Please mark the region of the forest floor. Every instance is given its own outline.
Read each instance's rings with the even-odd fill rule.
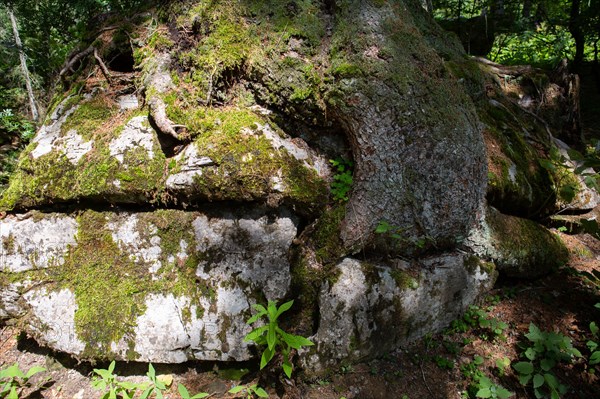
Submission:
[[[592,338],[589,326],[594,319],[600,325],[600,310],[593,306],[600,301],[600,281],[586,276],[581,272],[600,271],[600,242],[586,234],[568,235],[555,231],[570,248],[571,261],[556,272],[544,278],[529,282],[500,280],[484,301],[467,313],[467,317],[456,321],[445,332],[424,338],[413,345],[373,361],[341,367],[337,373],[325,379],[302,381],[288,381],[270,377],[259,379],[256,370],[249,371],[240,381],[233,379],[242,367],[256,368],[250,364],[219,366],[215,363],[190,363],[176,366],[155,365],[157,373],[175,381],[164,397],[178,399],[177,384],[182,383],[192,392],[210,392],[214,398],[235,398],[226,391],[238,384],[259,384],[267,390],[271,398],[351,399],[408,398],[457,399],[471,397],[482,387],[478,376],[485,375],[495,384],[513,393],[513,398],[534,398],[533,390],[520,384],[514,369],[509,365],[524,360],[522,347],[527,341],[525,337],[532,323],[542,330],[558,332],[568,338],[584,356],[555,367],[551,372],[569,389],[564,398],[600,398],[600,367],[590,367],[587,360],[590,352],[585,343]],[[34,366],[42,366],[48,370],[31,378],[32,387],[24,390],[21,398],[72,398],[83,399],[100,398],[102,393],[91,388],[93,366],[41,348],[31,339],[19,335],[15,327],[3,326],[0,335],[0,368],[17,362],[24,371]],[[126,381],[143,382],[148,365],[143,364],[117,363],[115,372]],[[483,322],[494,319],[499,329],[496,333]]]

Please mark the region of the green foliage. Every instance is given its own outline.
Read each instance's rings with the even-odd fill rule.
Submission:
[[[461,374],[471,381],[467,393],[469,398],[494,398],[505,399],[515,395],[500,385],[495,383],[478,368],[484,363],[484,358],[476,354],[472,361],[461,366]]]
[[[476,382],[476,384],[478,389],[475,396],[479,398],[506,399],[514,395],[514,393],[512,393],[505,388],[500,385],[493,383],[487,376],[481,376]]]
[[[115,361],[112,361],[107,369],[93,369],[94,375],[92,379],[92,387],[97,390],[104,391],[104,392],[100,399],[116,399],[120,397],[124,399],[132,399],[140,387],[137,383],[117,381],[117,374],[113,374],[115,367]]]
[[[496,40],[493,48],[490,53],[491,58],[496,62],[508,65],[521,65],[526,64],[541,67],[552,68],[563,58],[568,58],[572,59],[574,55],[574,41],[566,27],[554,26],[547,23],[542,23],[538,27],[520,32],[501,34]]]
[[[529,333],[525,335],[530,344],[524,350],[522,354],[528,361],[523,361],[513,364],[513,367],[519,376],[519,380],[522,385],[532,385],[536,398],[549,397],[553,399],[557,398],[566,393],[567,389],[565,385],[561,384],[552,372],[552,370],[559,362],[570,362],[576,357],[581,357],[581,353],[575,348],[574,348],[570,339],[559,333],[542,331],[531,322],[529,329]]]
[[[451,329],[456,332],[466,332],[473,328],[477,328],[480,329],[480,336],[485,339],[493,339],[501,337],[503,333],[508,327],[506,323],[496,318],[490,316],[485,310],[478,306],[473,305],[469,307],[462,319],[454,320],[451,325]],[[492,308],[487,308],[488,312]]]
[[[178,391],[182,399],[201,399],[210,396],[210,394],[201,392],[196,394],[192,396],[184,385],[180,384],[178,386]]]
[[[269,397],[267,392],[256,384],[251,385],[239,385],[232,388],[227,392],[234,394],[243,393],[247,399],[253,399],[254,397],[265,398]]]
[[[16,363],[11,366],[0,370],[0,397],[10,399],[18,399],[20,391],[24,388],[30,386],[29,382],[30,378],[37,374],[46,370],[45,368],[38,366],[34,366],[25,372],[20,369],[19,365]]]
[[[259,304],[252,305],[258,312],[247,321],[247,324],[252,324],[266,316],[267,320],[267,325],[259,327],[250,332],[243,340],[247,342],[252,341],[259,345],[266,345],[261,357],[260,369],[263,369],[270,361],[279,350],[283,357],[282,368],[287,377],[290,378],[293,370],[293,366],[290,359],[291,349],[299,349],[304,346],[310,346],[315,345],[309,340],[301,336],[289,334],[282,330],[279,326],[277,321],[280,315],[291,308],[294,301],[291,300],[278,307],[276,303],[272,301],[268,302],[267,308]]]
[[[590,351],[589,364],[593,366],[600,364],[600,328],[596,322],[591,322],[589,326],[593,339],[587,341],[586,345]],[[600,309],[600,303],[596,303],[594,308]]]
[[[168,388],[167,384],[163,381],[157,378],[155,370],[151,363],[149,365],[149,369],[146,375],[150,381],[149,385],[144,389],[139,399],[144,399],[148,398],[152,393],[156,399],[163,399],[163,392],[167,390]]]
[[[331,184],[331,192],[334,200],[341,202],[349,201],[348,194],[351,189],[353,182],[352,172],[353,162],[342,158],[338,158],[330,161],[331,165],[336,169],[336,173],[333,178],[333,182]]]
[[[158,399],[164,399],[164,391],[167,391],[173,380],[162,379],[157,377],[156,372],[152,364],[149,364],[147,374],[148,381],[140,383],[121,381],[117,379],[118,375],[113,373],[115,368],[115,361],[112,361],[107,369],[93,369],[94,375],[92,379],[92,385],[94,389],[103,391],[102,399],[133,399],[140,392],[138,399],[146,399],[152,397]],[[183,399],[201,399],[210,396],[208,393],[199,393],[192,396],[184,385],[178,384],[178,391]]]

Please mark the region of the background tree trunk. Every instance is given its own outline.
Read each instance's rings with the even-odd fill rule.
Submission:
[[[580,13],[580,8],[581,0],[572,0],[569,22],[569,30],[575,41],[575,49],[576,51],[573,62],[573,70],[576,72],[581,65],[583,61],[584,55],[584,48],[585,38],[583,32],[581,28]]]
[[[8,14],[10,18],[11,22],[16,46],[18,50],[20,59],[21,67],[22,72],[25,80],[26,87],[29,99],[32,117],[35,121],[39,121],[39,116],[32,87],[31,80],[27,66],[26,59],[21,40],[19,35],[17,23],[16,19],[12,10],[8,8]]]

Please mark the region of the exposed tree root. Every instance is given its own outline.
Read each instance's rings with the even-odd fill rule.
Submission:
[[[176,129],[185,128],[185,126],[183,125],[174,124],[171,120],[169,120],[166,114],[166,106],[163,100],[156,96],[152,96],[148,101],[148,105],[150,110],[150,115],[159,130],[163,133],[171,136],[178,140],[182,141],[186,139],[185,134],[179,134]]]

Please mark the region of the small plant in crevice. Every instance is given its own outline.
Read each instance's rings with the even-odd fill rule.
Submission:
[[[567,387],[560,383],[552,371],[556,365],[562,362],[568,363],[572,362],[574,358],[582,356],[578,349],[573,347],[571,340],[567,337],[559,333],[541,331],[538,327],[531,323],[529,327],[529,333],[525,335],[530,344],[524,348],[522,355],[528,360],[513,364],[513,367],[518,374],[520,383],[525,386],[531,385],[537,398],[547,397],[548,396],[552,399],[558,399],[567,392]]]
[[[139,383],[126,381],[118,381],[118,375],[114,373],[116,362],[112,361],[107,369],[93,369],[92,387],[97,390],[103,391],[102,399],[133,399],[134,397],[138,399],[147,399],[151,397],[158,399],[164,399],[164,391],[167,391],[172,382],[172,378],[169,380],[159,378],[152,364],[148,364],[148,371],[146,374],[148,381]],[[179,383],[178,390],[183,399],[199,399],[211,396],[207,393],[199,393],[191,396],[185,386]]]
[[[343,158],[337,158],[329,161],[335,169],[336,171],[333,177],[333,181],[330,186],[332,195],[334,200],[340,202],[348,201],[348,194],[351,189],[353,182],[352,172],[353,170],[353,162]]]
[[[254,329],[243,340],[247,342],[252,341],[261,346],[265,346],[261,357],[260,366],[261,370],[269,363],[276,353],[280,352],[283,358],[282,367],[285,374],[288,378],[291,378],[293,367],[290,357],[293,349],[298,350],[305,346],[310,346],[315,345],[310,340],[302,336],[289,334],[282,330],[278,324],[278,319],[281,315],[292,307],[294,301],[291,300],[278,307],[275,302],[269,301],[266,308],[262,305],[258,304],[252,305],[258,312],[247,321],[247,324],[253,324],[265,317],[267,324]]]
[[[239,385],[235,386],[228,391],[228,393],[235,394],[242,393],[246,399],[253,399],[254,397],[265,398],[269,397],[267,392],[262,388],[256,384],[251,385]]]
[[[25,372],[20,369],[19,365],[16,363],[6,368],[0,369],[0,397],[10,399],[18,399],[21,391],[25,388],[31,387],[29,380],[35,375],[45,371],[45,368],[38,366],[34,366]]]
[[[104,391],[104,393],[101,397],[101,399],[115,399],[119,397],[126,399],[132,399],[140,388],[140,384],[126,381],[119,381],[116,374],[113,373],[115,368],[116,362],[112,361],[107,369],[94,369],[93,371],[94,375],[92,379],[92,387],[97,390]]]

